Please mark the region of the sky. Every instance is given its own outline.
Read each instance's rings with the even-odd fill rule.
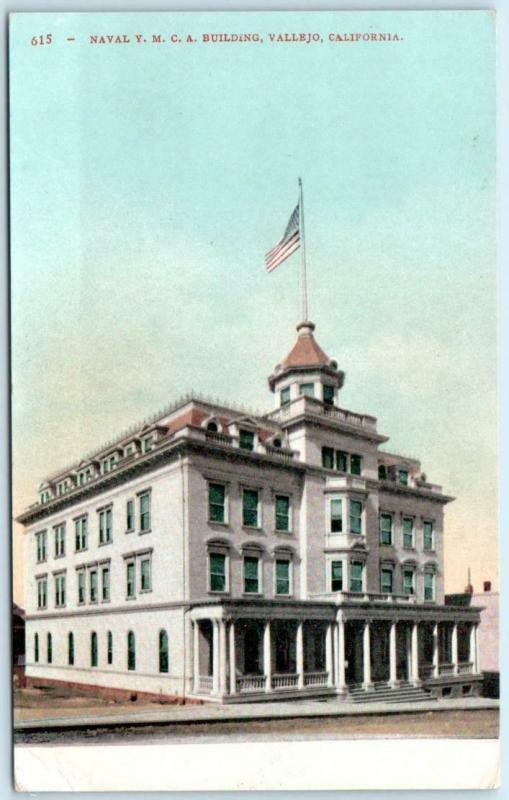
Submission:
[[[293,345],[300,316],[298,254],[268,276],[263,256],[281,236],[297,200],[299,175],[304,185],[310,315],[320,344],[347,374],[340,405],[377,416],[379,430],[391,437],[384,449],[421,459],[427,477],[457,499],[446,508],[445,591],[462,591],[469,566],[476,591],[489,579],[498,588],[497,451],[497,304],[495,184],[495,38],[492,12],[285,12],[14,15],[10,31],[11,264],[13,416],[13,505],[15,515],[36,499],[39,481],[191,389],[263,410],[273,406],[265,378]],[[328,33],[396,32],[401,41],[332,43]],[[202,33],[260,33],[263,43],[205,45]],[[324,41],[316,44],[274,44],[268,33],[318,32]],[[22,532],[14,525],[14,598],[23,603],[20,573]],[[131,44],[89,45],[90,34],[128,34]],[[174,32],[183,42],[151,44],[152,33],[167,39]],[[33,35],[53,35],[51,44],[31,45]],[[141,33],[148,43],[134,44],[134,34]]]

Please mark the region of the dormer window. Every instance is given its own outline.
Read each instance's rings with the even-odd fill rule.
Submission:
[[[334,386],[325,384],[323,387],[323,403],[326,405],[334,405]]]
[[[252,451],[254,448],[254,432],[243,429],[239,430],[239,447],[246,450]]]
[[[115,469],[118,463],[118,453],[114,453],[102,460],[102,474],[106,474]]]
[[[290,402],[290,387],[288,386],[281,390],[280,395],[280,402],[282,407],[288,405]]]
[[[143,439],[142,445],[143,453],[147,453],[151,451],[153,449],[154,445],[154,436],[151,434]]]
[[[210,421],[207,425],[207,431],[215,433],[219,432],[218,431],[218,426],[216,422],[212,421]]]
[[[378,479],[381,480],[386,480],[387,478],[387,471],[385,465],[379,465],[378,470]]]
[[[400,484],[406,486],[408,485],[408,481],[409,475],[408,470],[404,469],[400,469],[398,473],[398,479]]]
[[[48,502],[51,498],[51,494],[49,490],[45,490],[41,492],[40,499],[41,503],[44,503]]]
[[[299,385],[299,395],[307,397],[314,397],[314,383],[303,383]]]
[[[130,443],[125,449],[124,454],[126,457],[130,456],[134,454],[136,450],[136,447],[134,443]]]
[[[282,442],[280,438],[274,438],[272,442],[272,446],[279,449],[280,448],[282,447]]]

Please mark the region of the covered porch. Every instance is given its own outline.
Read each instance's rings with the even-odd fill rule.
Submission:
[[[381,686],[395,690],[404,686],[423,687],[437,696],[452,694],[476,693],[475,679],[479,682],[478,614],[472,609],[459,611],[444,607],[381,608],[374,603],[368,608],[338,606],[334,604],[299,601],[284,603],[261,601],[228,601],[219,605],[200,605],[191,609],[193,681],[192,696],[223,702],[274,698],[282,696],[340,695],[346,697],[359,692],[374,692]]]

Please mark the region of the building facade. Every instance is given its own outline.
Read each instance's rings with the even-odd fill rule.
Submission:
[[[143,692],[158,696],[223,702],[332,694],[363,699],[404,692],[406,696],[475,694],[479,689],[478,608],[445,606],[443,583],[444,506],[452,499],[425,478],[418,461],[380,450],[388,439],[378,432],[375,417],[342,409],[337,402],[345,375],[316,343],[313,323],[300,323],[296,345],[268,379],[275,400],[272,412],[259,416],[194,397],[186,398],[152,420],[46,480],[41,486],[39,500],[19,517],[25,528],[26,670],[29,681],[60,681],[112,691]]]

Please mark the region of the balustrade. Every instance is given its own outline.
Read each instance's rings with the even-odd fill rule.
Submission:
[[[329,672],[311,672],[309,673],[305,673],[304,678],[304,686],[327,686]]]
[[[265,674],[260,676],[247,676],[237,677],[236,682],[236,689],[238,693],[244,693],[260,691],[264,691],[266,682],[266,678]]]
[[[272,677],[272,689],[287,689],[296,688],[298,685],[298,674],[294,673],[288,674],[274,674]]]

